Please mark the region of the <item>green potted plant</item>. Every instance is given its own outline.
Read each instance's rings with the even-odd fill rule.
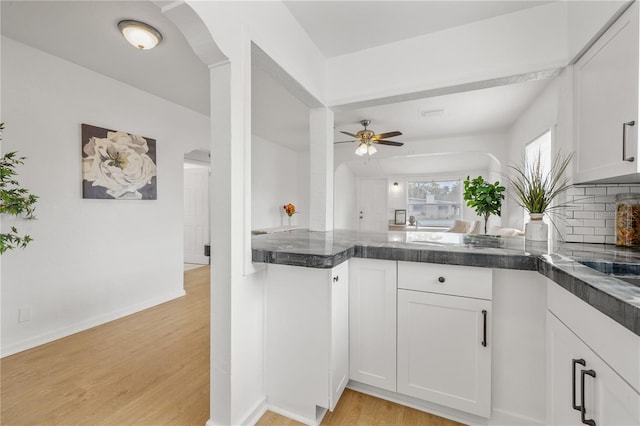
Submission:
[[[500,185],[498,181],[492,184],[484,180],[483,176],[479,176],[471,180],[468,175],[464,183],[464,192],[463,196],[467,206],[472,207],[475,211],[477,215],[484,218],[484,233],[487,234],[487,225],[490,215],[494,214],[500,217],[501,211],[502,201],[505,197],[503,193],[506,187]]]
[[[530,222],[525,225],[525,239],[535,241],[547,241],[548,227],[542,220],[545,215],[554,210],[565,206],[565,204],[553,205],[553,200],[570,186],[569,179],[564,175],[571,161],[572,155],[557,155],[552,162],[548,171],[543,170],[539,153],[536,159],[529,163],[522,162],[519,166],[510,166],[513,173],[509,180],[514,191],[517,202],[530,214]]]
[[[24,162],[25,157],[18,157],[16,152],[9,152],[0,158],[0,214],[6,214],[24,218],[30,220],[35,218],[34,214],[35,206],[38,197],[32,194],[27,190],[21,187],[17,179],[17,175],[16,168]],[[11,226],[8,233],[0,233],[0,254],[16,248],[25,248],[33,239],[28,235],[20,236],[15,226]],[[4,130],[4,123],[0,123],[0,140],[2,140],[1,132]]]

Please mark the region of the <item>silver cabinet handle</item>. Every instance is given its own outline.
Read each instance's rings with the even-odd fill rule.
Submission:
[[[631,121],[623,123],[622,148],[622,157],[623,161],[633,162],[636,158],[633,156],[627,158],[626,153],[626,130],[627,126],[633,126],[635,125],[635,121]]]

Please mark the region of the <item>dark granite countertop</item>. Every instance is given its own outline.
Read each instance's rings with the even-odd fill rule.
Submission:
[[[631,284],[583,265],[578,261],[601,261],[640,264],[640,251],[615,247],[610,245],[568,243],[525,243],[523,237],[500,237],[430,232],[360,232],[344,230],[325,232],[315,232],[299,229],[290,231],[259,235],[252,237],[252,256],[254,262],[281,264],[317,268],[331,268],[353,257],[462,265],[483,267],[537,271],[560,285],[636,334],[640,336],[640,287]]]

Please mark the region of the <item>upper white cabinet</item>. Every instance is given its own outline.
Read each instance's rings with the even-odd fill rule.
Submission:
[[[574,183],[599,182],[623,183],[640,181],[640,154],[638,141],[639,59],[638,3],[636,1],[574,65],[574,132],[575,166]]]
[[[491,315],[492,269],[459,266],[398,262],[398,331],[397,392],[487,418],[491,416],[491,350],[492,346]]]
[[[267,392],[270,404],[295,415],[312,425],[318,421],[316,405],[333,411],[348,381],[349,365],[349,321],[348,314],[349,280],[348,261],[332,269],[322,269],[268,264],[266,272],[266,320],[267,358],[266,362]]]
[[[350,314],[350,379],[391,391],[396,391],[396,262],[387,260],[365,259],[350,259]]]

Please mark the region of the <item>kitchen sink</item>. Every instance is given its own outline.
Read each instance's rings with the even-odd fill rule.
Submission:
[[[640,287],[640,264],[636,263],[609,262],[603,261],[578,261],[579,263],[598,271],[629,283],[636,286]]]

